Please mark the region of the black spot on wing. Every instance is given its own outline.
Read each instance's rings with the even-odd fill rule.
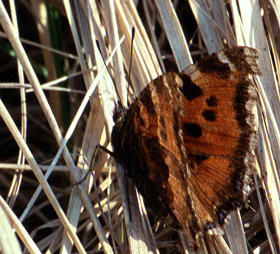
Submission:
[[[206,99],[206,102],[209,107],[217,107],[217,98],[214,96],[210,96],[210,97]]]
[[[201,88],[191,81],[190,76],[186,74],[182,73],[181,72],[180,76],[183,82],[183,87],[182,91],[187,100],[191,101],[192,100],[202,95],[203,93],[201,89]]]
[[[196,63],[197,66],[200,71],[206,73],[216,73],[220,78],[227,79],[229,76],[231,70],[230,69],[229,65],[222,62],[221,62],[216,54],[214,54],[203,58],[202,58],[200,62]]]
[[[204,110],[202,114],[202,115],[206,121],[214,122],[216,119],[216,112],[212,110]]]
[[[189,163],[191,168],[193,168],[196,166],[194,165],[198,165],[200,164],[205,160],[209,158],[209,155],[204,154],[188,153],[187,156]]]
[[[195,138],[199,138],[202,134],[202,130],[200,126],[198,124],[192,123],[185,123],[184,126],[186,133],[189,137]]]

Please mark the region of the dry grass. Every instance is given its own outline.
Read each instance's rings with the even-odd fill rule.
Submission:
[[[112,115],[117,99],[114,87],[99,52],[105,57],[124,105],[127,100],[127,69],[132,61],[131,82],[137,94],[153,79],[166,71],[164,59],[175,60],[178,70],[182,70],[192,63],[191,52],[194,57],[203,53],[212,53],[226,46],[245,45],[260,49],[260,64],[263,76],[254,79],[259,95],[258,115],[259,127],[259,142],[256,150],[257,172],[253,180],[249,209],[231,214],[231,223],[227,225],[223,236],[207,236],[205,245],[198,253],[278,253],[280,236],[279,177],[279,127],[280,120],[279,107],[279,51],[278,42],[280,9],[278,3],[262,1],[222,1],[178,0],[172,5],[170,1],[151,0],[133,1],[138,3],[137,8],[132,1],[70,1],[53,1],[64,6],[69,26],[69,37],[62,37],[63,43],[75,45],[76,55],[66,54],[69,88],[64,89],[40,82],[28,57],[17,34],[17,9],[11,4],[10,8],[14,22],[14,28],[4,6],[0,2],[0,22],[4,31],[1,35],[8,39],[20,63],[17,74],[15,69],[10,80],[0,83],[1,91],[8,87],[18,91],[17,107],[1,92],[0,113],[3,120],[0,131],[2,139],[7,139],[13,152],[5,153],[3,140],[0,170],[1,187],[0,208],[0,242],[3,253],[20,253],[19,248],[28,253],[192,253],[187,247],[187,241],[183,235],[162,224],[152,212],[148,211],[149,219],[141,198],[130,181],[124,177],[122,170],[116,169],[114,160],[106,153],[95,148],[98,143],[110,148],[110,135],[113,125]],[[49,74],[48,81],[62,81],[57,78],[53,57],[47,32],[53,29],[46,21],[45,6],[35,0],[26,6],[37,27],[41,46],[24,44],[30,55],[33,49],[39,50],[40,57]],[[63,105],[57,91],[71,92],[70,108],[74,111],[69,126],[63,124]],[[131,60],[131,31],[133,26],[136,31]],[[13,138],[21,149],[17,155],[16,149]],[[20,243],[20,248],[12,230],[15,230]],[[73,185],[85,176],[85,180],[80,184]],[[20,79],[19,83],[15,81],[15,75]],[[24,80],[23,70],[28,79]],[[49,177],[48,182],[42,172]],[[26,134],[31,127],[32,133]]]

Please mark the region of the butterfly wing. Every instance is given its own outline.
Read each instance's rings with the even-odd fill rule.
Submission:
[[[252,111],[256,101],[256,96],[254,88],[249,78],[249,74],[261,74],[257,64],[258,50],[246,47],[237,47],[220,51],[191,66],[180,74],[172,73],[165,74],[152,81],[135,100],[128,110],[118,108],[114,117],[115,123],[111,137],[114,150],[114,156],[126,171],[127,175],[133,180],[148,206],[164,218],[171,217],[175,225],[180,225],[187,236],[191,247],[197,246],[197,237],[199,233],[218,228],[223,224],[229,212],[234,209],[243,205],[247,195],[248,174],[253,165],[253,157],[252,152],[257,138],[254,126],[254,116]]]
[[[257,137],[254,124],[253,108],[256,103],[256,93],[253,85],[249,78],[249,74],[261,74],[257,64],[258,54],[257,50],[245,47],[237,47],[218,52],[206,58],[201,62],[191,66],[180,74],[183,81],[183,89],[184,97],[183,101],[186,114],[181,120],[184,139],[191,175],[188,182],[192,199],[194,203],[196,213],[205,230],[213,229],[218,225],[223,225],[225,219],[229,212],[237,207],[243,206],[247,196],[248,184],[248,175],[253,166],[253,158],[252,151],[255,147]]]
[[[159,77],[150,83],[133,103],[128,110],[114,127],[112,134],[112,143],[114,150],[114,154],[117,160],[127,171],[128,176],[133,180],[139,191],[143,196],[148,207],[152,208],[155,212],[163,218],[170,216],[173,221],[173,225],[182,227],[190,240],[195,238],[197,225],[197,221],[194,216],[193,206],[190,197],[187,181],[189,176],[183,139],[183,135],[179,119],[184,116],[184,110],[182,101],[183,95],[179,88],[182,87],[182,79],[175,73],[168,73]]]

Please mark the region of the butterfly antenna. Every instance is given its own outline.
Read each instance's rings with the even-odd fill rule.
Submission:
[[[96,145],[95,149],[91,158],[91,161],[89,165],[87,159],[86,162],[88,164],[89,168],[85,175],[82,178],[82,179],[77,182],[73,184],[73,187],[80,184],[84,182],[88,176],[93,170],[94,159],[96,158],[97,152],[99,147]]]
[[[100,49],[99,41],[97,40],[96,39],[96,43],[101,56],[105,66],[111,78],[116,92],[118,99],[118,100],[122,107],[123,107],[121,98],[116,85],[115,80],[113,77],[113,76],[107,65],[103,55]]]
[[[133,86],[132,87],[131,77],[132,63],[133,51],[133,47],[135,35],[135,29],[136,28],[132,27],[131,43],[130,56],[130,62],[128,76],[129,83],[129,87],[131,87],[132,91],[135,92]],[[128,104],[130,104],[128,100],[129,99],[128,96],[129,93],[127,91],[127,100]]]

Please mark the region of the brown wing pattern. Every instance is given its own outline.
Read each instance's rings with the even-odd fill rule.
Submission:
[[[253,167],[253,158],[252,151],[255,146],[257,138],[252,110],[256,102],[256,94],[253,85],[249,79],[249,75],[261,74],[257,64],[258,53],[255,49],[239,47],[218,52],[206,58],[201,62],[190,67],[180,74],[184,84],[183,91],[185,96],[183,101],[186,114],[181,120],[184,139],[191,175],[188,182],[197,215],[206,230],[212,229],[219,225],[223,225],[225,218],[230,211],[243,205],[246,200],[247,194],[248,175]]]
[[[234,209],[243,205],[246,200],[247,194],[248,174],[253,164],[252,149],[254,149],[257,137],[254,127],[254,118],[252,110],[256,102],[256,96],[254,88],[249,78],[249,74],[255,75],[261,73],[257,64],[258,50],[246,47],[237,47],[220,51],[191,66],[180,74],[172,73],[164,74],[150,83],[127,110],[118,107],[114,116],[115,124],[112,133],[112,143],[114,150],[114,156],[126,171],[127,175],[133,180],[148,205],[163,218],[171,217],[175,225],[179,225],[188,237],[190,246],[195,246],[198,233],[218,228],[222,226],[229,212]]]
[[[181,127],[179,119],[184,116],[184,110],[182,100],[183,95],[179,88],[182,87],[182,79],[175,73],[169,73],[161,76],[150,83],[133,103],[125,114],[117,121],[112,133],[112,144],[114,148],[114,153],[117,160],[127,171],[128,176],[132,179],[143,196],[148,206],[163,218],[170,216],[175,224],[172,225],[183,227],[185,232],[190,239],[194,239],[198,229],[197,221],[195,217],[187,183],[189,175]]]

